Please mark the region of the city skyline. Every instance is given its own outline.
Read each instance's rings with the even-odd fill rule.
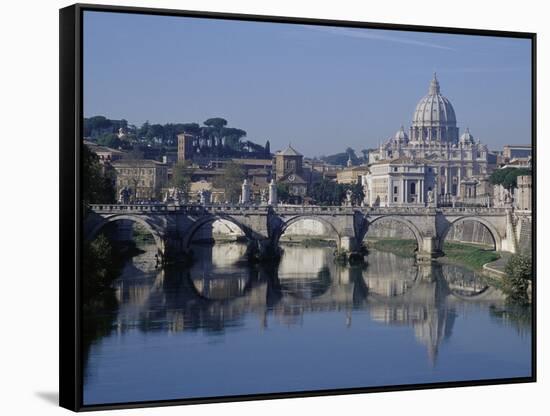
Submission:
[[[273,150],[283,150],[290,142],[305,155],[318,156],[340,152],[349,146],[357,150],[376,147],[393,135],[402,126],[409,127],[416,104],[427,92],[433,72],[437,72],[441,85],[441,93],[454,104],[460,134],[468,127],[474,136],[496,151],[506,144],[526,144],[531,142],[531,91],[530,40],[367,29],[358,29],[158,16],[129,15],[86,11],[84,21],[84,117],[100,115],[115,119],[127,119],[131,124],[154,123],[202,122],[211,117],[225,117],[231,125],[248,131],[247,139],[262,144],[269,138]]]

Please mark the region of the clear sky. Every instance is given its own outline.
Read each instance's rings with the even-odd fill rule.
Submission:
[[[230,126],[248,131],[248,139],[263,144],[269,138],[272,151],[284,148],[289,142],[307,156],[320,156],[342,151],[348,146],[358,150],[375,146],[395,133],[402,124],[408,129],[417,102],[426,94],[434,71],[438,74],[442,93],[454,105],[460,132],[469,127],[472,134],[493,149],[500,149],[505,144],[529,143],[531,139],[531,45],[528,39],[519,39],[364,29],[335,28],[314,26],[96,12],[84,12],[84,116],[102,115],[115,119],[127,119],[131,124],[181,122],[201,122],[211,117],[224,117]]]

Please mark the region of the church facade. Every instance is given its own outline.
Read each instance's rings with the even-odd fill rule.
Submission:
[[[428,94],[419,101],[413,115],[412,124],[407,132],[402,125],[395,135],[375,149],[369,152],[369,172],[362,179],[365,190],[365,204],[371,206],[412,205],[425,205],[431,201],[480,201],[489,197],[490,189],[488,178],[493,168],[488,148],[467,129],[460,136],[455,111],[450,101],[442,95],[438,79],[435,73],[428,90]]]

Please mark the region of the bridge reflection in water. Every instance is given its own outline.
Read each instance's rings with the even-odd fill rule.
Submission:
[[[248,314],[256,314],[261,327],[268,328],[270,315],[279,322],[288,325],[302,324],[305,313],[328,311],[342,311],[342,325],[351,326],[354,311],[369,313],[372,320],[380,323],[413,327],[418,342],[425,346],[430,360],[435,364],[439,345],[452,334],[456,308],[466,303],[489,303],[500,306],[505,300],[496,289],[488,286],[476,273],[458,266],[446,265],[419,265],[412,259],[374,250],[367,256],[367,267],[342,266],[333,261],[333,249],[325,247],[286,246],[278,266],[250,265],[245,262],[246,245],[240,243],[194,246],[197,260],[190,268],[168,268],[157,270],[152,267],[153,250],[136,257],[125,269],[122,276],[116,283],[117,298],[120,304],[115,323],[117,331],[138,327],[143,330],[176,332],[189,330],[222,331],[227,327],[243,325],[243,317]]]
[[[86,404],[306,390],[342,388],[525,376],[530,375],[530,321],[526,312],[520,322],[508,311],[501,293],[486,285],[476,274],[457,266],[416,264],[415,260],[373,250],[368,254],[366,267],[343,266],[333,261],[334,248],[283,244],[284,252],[278,264],[250,264],[244,260],[246,245],[237,242],[212,245],[194,244],[195,261],[191,267],[174,266],[155,270],[155,247],[129,260],[115,286],[118,306],[93,340],[86,345],[84,399]]]

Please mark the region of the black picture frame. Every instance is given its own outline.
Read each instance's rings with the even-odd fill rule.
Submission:
[[[531,91],[532,103],[531,120],[533,155],[533,185],[532,206],[536,208],[536,137],[537,133],[536,64],[536,33],[502,31],[350,21],[289,17],[223,13],[83,4],[76,4],[60,10],[59,30],[60,36],[60,111],[60,174],[59,178],[60,192],[60,258],[59,293],[60,335],[59,402],[62,407],[75,411],[83,411],[206,403],[226,402],[365,393],[521,383],[529,383],[537,381],[536,287],[536,267],[533,272],[532,317],[532,375],[528,377],[400,385],[376,387],[259,394],[198,399],[165,400],[99,405],[84,405],[82,395],[82,371],[80,291],[82,210],[81,197],[82,178],[80,174],[83,116],[83,11],[96,11],[118,13],[206,18],[227,20],[298,24],[353,28],[364,28],[447,34],[456,34],[529,39],[532,45],[531,65],[532,75]],[[533,209],[533,261],[536,266],[536,209]]]

